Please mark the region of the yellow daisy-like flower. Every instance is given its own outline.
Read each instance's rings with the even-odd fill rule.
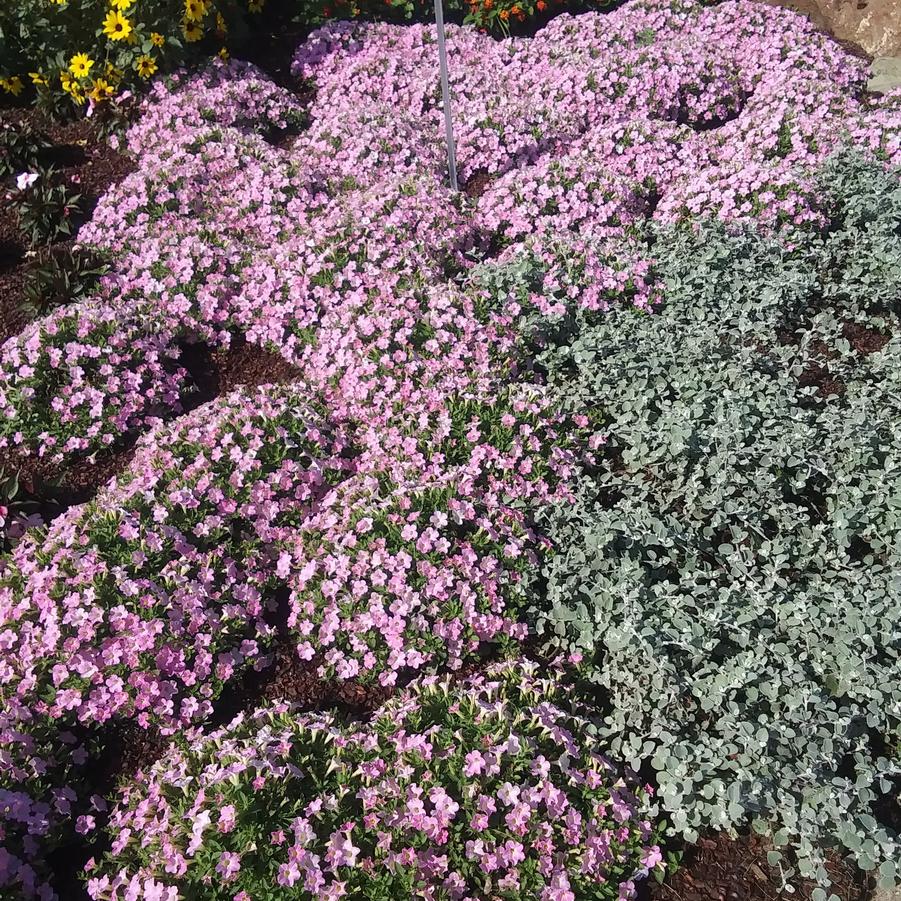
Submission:
[[[97,103],[110,98],[115,94],[115,88],[104,79],[98,78],[93,81],[92,89],[88,96]]]
[[[18,97],[24,89],[24,84],[22,80],[19,76],[14,76],[10,78],[0,78],[0,88]]]
[[[182,26],[182,32],[185,38],[189,42],[195,42],[200,40],[203,35],[203,31],[200,25],[196,22],[185,22]]]
[[[110,10],[105,17],[103,24],[103,32],[109,38],[116,41],[126,39],[132,32],[132,26],[128,19],[123,16],[120,12],[116,11]]]
[[[225,37],[228,31],[228,27],[226,22],[221,13],[217,12],[216,15],[216,35],[219,37]]]
[[[71,76],[69,72],[60,72],[60,80],[62,89],[71,96],[72,100],[78,103],[82,103],[84,98],[80,87],[76,79]]]
[[[150,40],[152,45],[156,47],[162,47],[165,42],[165,38],[160,34],[156,32],[152,32],[150,35]]]
[[[28,74],[33,84],[37,86],[47,86],[48,82],[45,76],[40,72],[29,72]]]
[[[135,0],[110,0],[110,6],[117,10],[121,12],[125,12],[132,4]]]
[[[80,78],[87,76],[94,63],[94,61],[88,57],[87,53],[75,54],[71,59],[69,69],[75,77]]]
[[[248,4],[248,8],[249,12],[254,13],[258,13],[262,11],[264,4],[265,0],[249,0]]]
[[[204,18],[209,8],[206,0],[185,0],[185,9],[184,18],[191,22],[199,22]]]
[[[226,47],[222,47],[218,52],[218,56],[223,60],[227,60],[229,57],[229,53]]]
[[[158,68],[156,61],[148,55],[142,55],[135,61],[135,67],[138,73],[141,78],[148,78],[154,74]]]

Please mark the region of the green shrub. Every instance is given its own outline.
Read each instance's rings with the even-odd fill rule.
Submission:
[[[25,123],[20,125],[4,124],[0,125],[0,180],[38,168],[44,161],[46,153],[52,146],[52,142],[40,131]]]
[[[701,829],[752,826],[795,853],[783,862],[786,879],[798,874],[828,884],[822,850],[837,845],[889,886],[899,877],[900,840],[873,815],[895,801],[901,764],[894,753],[901,730],[901,189],[896,176],[844,157],[823,174],[832,220],[832,231],[793,250],[714,226],[651,236],[665,303],[655,315],[622,306],[591,321],[553,322],[540,361],[563,409],[604,422],[609,438],[595,470],[581,475],[573,502],[545,512],[543,525],[557,549],[545,567],[546,597],[532,612],[547,644],[585,653],[583,674],[606,714],[600,740],[635,767],[650,761],[675,829],[691,840]]]
[[[26,273],[22,308],[29,318],[37,318],[64,304],[85,299],[92,293],[100,278],[109,268],[106,262],[96,254],[89,251],[64,248],[47,248],[29,268]]]
[[[82,215],[81,194],[73,189],[51,168],[39,171],[35,181],[15,196],[14,206],[20,231],[32,246],[51,244],[64,237],[71,237],[79,224]]]

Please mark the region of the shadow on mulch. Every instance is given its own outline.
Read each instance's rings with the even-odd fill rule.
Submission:
[[[796,891],[792,894],[781,891],[778,875],[767,863],[767,853],[773,846],[757,835],[743,836],[733,840],[720,832],[699,839],[697,844],[686,849],[681,867],[659,886],[650,880],[643,885],[640,894],[641,901],[789,901],[810,901],[816,885],[805,880],[794,884]],[[867,901],[871,890],[865,875],[852,864],[834,857],[827,865],[832,885],[831,891],[843,901]]]
[[[233,337],[228,349],[215,349],[202,344],[185,344],[181,350],[180,362],[189,373],[198,390],[188,402],[192,408],[225,394],[238,386],[255,387],[266,384],[286,384],[297,380],[302,375],[301,370],[276,353],[247,342],[241,335]]]

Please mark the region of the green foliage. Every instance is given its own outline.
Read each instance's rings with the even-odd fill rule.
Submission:
[[[67,247],[58,249],[50,248],[39,257],[35,264],[28,269],[24,289],[24,310],[32,318],[36,318],[63,304],[84,299],[90,294],[100,278],[108,269],[108,265],[93,252],[82,250],[73,250]]]
[[[0,124],[0,180],[23,172],[34,170],[40,166],[52,144],[44,134],[27,124]]]
[[[17,215],[19,228],[23,235],[33,247],[42,244],[51,244],[63,237],[70,237],[77,227],[82,211],[81,203],[82,195],[58,177],[53,169],[49,168],[40,172],[37,180],[14,198],[14,207]]]
[[[898,791],[901,763],[893,752],[901,732],[901,189],[896,176],[844,156],[822,173],[833,227],[792,250],[750,234],[732,234],[714,225],[650,236],[665,302],[657,314],[641,313],[625,305],[591,320],[551,323],[540,358],[561,409],[602,422],[609,437],[593,471],[582,473],[573,501],[546,512],[542,525],[558,550],[545,566],[546,594],[532,614],[547,645],[584,653],[585,687],[599,698],[605,715],[599,738],[635,767],[650,760],[675,829],[691,840],[703,829],[750,825],[792,852],[782,863],[786,880],[798,875],[828,884],[822,850],[837,845],[888,886],[899,877],[900,837],[873,816]]]
[[[22,534],[26,525],[37,524],[36,516],[39,506],[35,498],[22,488],[18,472],[8,472],[0,466],[0,551],[9,551],[11,540]]]

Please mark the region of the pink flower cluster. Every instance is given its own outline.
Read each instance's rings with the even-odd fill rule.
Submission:
[[[384,706],[366,726],[343,726],[331,716],[298,713],[283,705],[261,710],[166,756],[149,771],[125,786],[109,821],[111,853],[89,866],[88,892],[97,900],[192,896],[213,880],[238,901],[255,897],[264,873],[278,886],[315,899],[375,897],[448,898],[454,901],[477,901],[491,897],[562,901],[636,898],[635,882],[664,865],[648,813],[649,793],[590,746],[583,720],[573,713],[563,672],[542,679],[533,663],[502,665],[461,683],[426,677]]]
[[[16,547],[0,574],[0,689],[7,700],[0,722],[0,777],[16,803],[0,810],[9,855],[0,871],[0,885],[22,883],[46,836],[56,834],[86,802],[81,790],[89,749],[70,750],[74,736],[116,717],[171,734],[207,718],[224,686],[243,669],[266,667],[278,632],[289,631],[303,660],[313,660],[322,677],[394,684],[399,673],[459,666],[486,642],[505,642],[525,635],[517,620],[524,601],[522,574],[535,566],[538,538],[528,528],[520,505],[549,499],[568,474],[571,462],[540,391],[526,386],[499,386],[491,404],[459,399],[432,426],[405,437],[400,426],[371,448],[369,424],[331,425],[311,385],[237,391],[141,438],[133,464],[87,505],[72,508],[52,522],[46,534],[32,533]],[[276,598],[280,588],[289,593],[289,617],[280,622]]]
[[[500,248],[508,259],[524,249],[545,259],[554,282],[600,308],[627,285],[640,305],[651,303],[651,290],[640,284],[651,262],[639,246],[626,254],[638,270],[632,278],[606,260],[646,222],[670,223],[710,216],[772,228],[822,227],[825,221],[816,190],[816,170],[834,151],[850,145],[889,164],[901,163],[901,104],[893,94],[874,104],[862,100],[866,67],[791,12],[740,0],[709,6],[686,0],[635,0],[610,13],[558,17],[534,38],[495,41],[466,28],[450,28],[449,51],[461,176],[494,179],[477,199],[452,196],[446,188],[434,36],[429,27],[337,22],[313,33],[297,52],[293,71],[316,84],[309,108],[245,62],[217,62],[199,74],[159,81],[126,141],[139,169],[107,195],[81,239],[115,254],[116,266],[97,299],[42,322],[2,351],[0,442],[66,458],[101,448],[126,432],[148,428],[155,417],[176,415],[192,381],[178,365],[180,347],[194,340],[222,346],[237,332],[301,365],[316,385],[331,384],[339,405],[365,388],[377,352],[411,316],[410,332],[428,316],[433,294],[454,290],[448,281]],[[99,337],[97,318],[118,317],[128,354]],[[302,120],[310,123],[293,141],[266,142]],[[89,366],[69,357],[72,331]],[[458,317],[457,330],[476,332],[486,324]],[[571,257],[581,260],[576,276],[564,272]],[[388,333],[360,333],[384,321]]]

